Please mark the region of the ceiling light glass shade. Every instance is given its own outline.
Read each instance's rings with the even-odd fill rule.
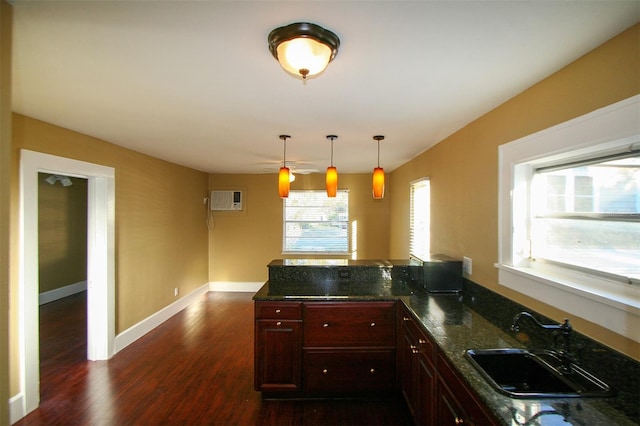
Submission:
[[[373,173],[372,190],[374,199],[380,199],[384,198],[385,182],[384,170],[380,167],[375,167]]]
[[[279,170],[278,186],[278,190],[280,198],[287,198],[289,194],[290,186],[290,178],[289,169],[286,167],[281,167]]]
[[[274,29],[268,36],[269,48],[272,54],[286,71],[295,76],[305,79],[309,76],[314,76],[325,70],[328,64],[336,56],[340,43],[339,39],[336,34],[317,25],[309,23],[296,23]]]
[[[326,191],[328,197],[336,197],[338,182],[338,175],[336,167],[331,166],[327,168],[326,175]]]
[[[318,74],[325,70],[331,58],[331,49],[327,46],[315,40],[308,38],[298,38],[281,43],[277,49],[279,63],[286,71],[294,75],[303,77],[304,78]]]

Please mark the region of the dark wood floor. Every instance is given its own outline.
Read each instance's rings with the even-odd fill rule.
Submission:
[[[262,400],[260,393],[253,391],[253,302],[249,293],[210,293],[107,361],[86,362],[86,292],[41,307],[41,406],[18,423],[18,425],[198,425],[202,424],[223,425],[405,425],[411,423],[406,407],[400,399],[371,400],[287,401]]]

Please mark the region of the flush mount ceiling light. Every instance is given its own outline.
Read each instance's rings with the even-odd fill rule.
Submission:
[[[338,182],[338,175],[336,167],[333,166],[333,141],[338,138],[336,135],[327,135],[326,138],[331,141],[331,163],[326,172],[326,191],[328,197],[336,197]]]
[[[380,166],[380,141],[385,139],[383,135],[377,135],[372,138],[377,141],[378,147],[378,159],[377,166],[373,172],[372,186],[373,198],[376,199],[380,199],[384,198],[385,181],[384,170]]]
[[[278,185],[278,190],[280,198],[287,198],[289,194],[290,184],[290,172],[286,162],[286,140],[292,137],[288,135],[280,135],[279,138],[284,142],[283,165],[279,170]]]
[[[286,71],[295,76],[300,77],[304,80],[322,72],[337,54],[340,43],[338,36],[334,33],[315,24],[300,22],[277,28],[271,31],[268,37],[269,48],[272,54]]]

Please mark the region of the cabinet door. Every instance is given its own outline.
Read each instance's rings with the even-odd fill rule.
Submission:
[[[486,410],[483,404],[477,400],[472,391],[463,383],[458,374],[448,363],[442,355],[438,353],[437,367],[438,365],[437,394],[437,406],[438,404],[436,423],[440,425],[457,425],[461,424],[470,425],[489,425],[498,424],[490,414]]]
[[[417,377],[418,387],[418,394],[416,400],[418,406],[416,420],[418,425],[432,425],[436,424],[435,419],[435,397],[436,377],[434,367],[421,351],[418,361],[418,372]]]
[[[283,320],[257,320],[255,328],[255,389],[259,391],[298,391],[301,387],[301,362],[302,354],[301,321]]]
[[[437,415],[437,424],[443,426],[464,425],[471,424],[460,404],[453,396],[452,392],[446,387],[443,382],[438,382]]]
[[[401,358],[402,360],[400,367],[400,385],[405,400],[414,419],[416,419],[418,406],[416,399],[418,392],[417,388],[418,384],[416,371],[417,371],[418,350],[414,338],[406,326],[402,326],[402,339],[400,345]]]

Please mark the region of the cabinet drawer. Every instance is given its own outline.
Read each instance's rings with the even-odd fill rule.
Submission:
[[[382,391],[390,391],[395,389],[395,350],[333,350],[311,349],[304,351],[303,366],[303,381],[305,390],[310,391],[337,392]]]
[[[395,346],[395,315],[394,302],[341,302],[339,303],[305,303],[303,308],[304,314],[304,347],[351,347],[374,346]]]
[[[302,302],[269,302],[255,301],[255,319],[285,319],[298,320],[302,319]]]

